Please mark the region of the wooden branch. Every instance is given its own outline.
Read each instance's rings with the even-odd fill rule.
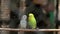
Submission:
[[[0,28],[0,30],[11,31],[60,31],[60,29],[18,29],[6,28]]]

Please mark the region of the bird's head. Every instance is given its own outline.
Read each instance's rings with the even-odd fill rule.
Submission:
[[[27,17],[28,16],[24,15],[23,14],[22,19],[27,19]]]
[[[29,17],[33,17],[35,15],[33,13],[29,13]]]

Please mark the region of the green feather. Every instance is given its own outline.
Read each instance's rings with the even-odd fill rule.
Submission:
[[[32,29],[35,29],[36,27],[36,20],[33,14],[31,13],[30,12],[28,19],[28,21],[31,28],[32,26]]]

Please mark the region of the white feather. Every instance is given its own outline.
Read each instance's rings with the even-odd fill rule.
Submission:
[[[27,20],[26,22],[27,16],[25,15],[23,15],[20,22],[20,28],[26,28],[27,24]]]

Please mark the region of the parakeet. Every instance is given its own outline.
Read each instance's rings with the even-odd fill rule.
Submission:
[[[27,25],[27,19],[26,21],[27,17],[26,15],[23,15],[20,22],[20,28],[25,29]]]
[[[34,29],[36,28],[36,20],[33,13],[30,13],[28,17],[28,23],[31,28]]]
[[[26,29],[27,23],[27,19],[26,21],[27,17],[26,15],[23,15],[20,22],[19,27],[22,29]],[[24,34],[24,32],[18,32],[18,34]]]

